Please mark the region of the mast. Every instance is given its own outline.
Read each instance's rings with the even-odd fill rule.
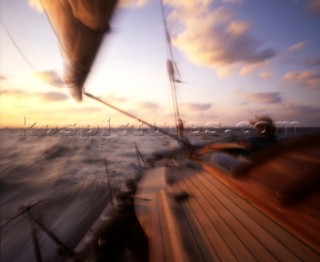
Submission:
[[[162,19],[165,37],[166,42],[167,62],[167,68],[169,79],[170,85],[173,104],[175,123],[178,137],[182,137],[182,133],[179,130],[180,123],[182,123],[180,116],[178,105],[176,90],[176,84],[177,82],[181,82],[180,79],[180,75],[174,59],[171,42],[170,36],[168,30],[165,16],[163,0],[160,0]]]

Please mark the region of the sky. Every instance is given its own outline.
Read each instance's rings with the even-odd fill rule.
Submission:
[[[180,113],[185,125],[194,124],[200,126],[216,123],[226,126],[235,126],[240,122],[252,119],[258,115],[269,115],[280,125],[284,123],[305,126],[320,126],[320,0],[164,0],[165,14],[176,64],[179,70],[182,82],[177,84],[177,97]],[[138,127],[139,123],[87,97],[80,104],[72,100],[57,78],[63,74],[63,64],[56,37],[37,0],[0,0],[0,13],[1,17],[0,32],[0,127],[25,127],[97,125],[101,127],[118,127],[129,124]],[[127,0],[120,3],[110,24],[111,32],[105,36],[97,57],[84,86],[85,90],[138,117],[158,126],[169,125],[174,121],[170,86],[166,67],[167,53],[159,0]],[[39,72],[47,72],[40,79]]]

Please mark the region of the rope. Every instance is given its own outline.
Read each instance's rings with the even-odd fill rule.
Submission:
[[[38,220],[30,213],[32,212],[28,212],[28,214],[30,218],[37,225],[54,241],[57,246],[61,248],[64,253],[68,256],[72,257],[76,254],[71,250],[65,245],[64,244],[55,234],[46,227]]]
[[[28,219],[31,228],[31,232],[33,244],[35,254],[37,262],[41,262],[43,261],[42,259],[40,247],[38,238],[37,233],[37,232],[34,221],[32,219],[30,214],[30,210],[27,211]]]
[[[113,207],[114,207],[114,203],[111,189],[111,179],[108,167],[108,163],[106,158],[105,160],[105,164],[106,172],[108,180],[108,184],[109,192],[110,201]]]
[[[159,132],[160,132],[178,141],[184,144],[186,144],[186,141],[172,134],[145,121],[139,118],[134,115],[119,108],[89,93],[85,92],[84,91],[84,95],[105,105],[123,114],[140,122],[152,128],[159,130]]]
[[[9,219],[2,224],[0,225],[0,229],[17,218],[21,215],[23,214],[32,208],[53,197],[55,193],[56,193],[62,189],[74,183],[69,183],[55,190],[47,196],[29,205],[20,207],[19,210],[19,212],[14,216]]]
[[[145,168],[147,166],[146,162],[143,157],[136,143],[133,144],[135,144],[135,148],[138,161],[140,169],[141,167],[142,169],[142,166],[140,160],[141,160],[144,165]]]

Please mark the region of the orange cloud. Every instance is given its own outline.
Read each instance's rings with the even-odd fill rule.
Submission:
[[[270,104],[279,103],[283,101],[282,97],[281,99],[281,95],[279,92],[259,93],[248,93],[240,91],[238,94],[246,101],[244,102],[254,102],[262,104]]]
[[[243,2],[243,0],[222,0],[223,3],[229,3],[234,4],[238,4]]]
[[[41,0],[28,0],[29,6],[38,11],[41,12],[43,11],[43,6],[42,8]]]
[[[62,93],[56,92],[46,92],[48,93],[39,94],[38,96],[43,100],[47,102],[48,102],[65,101],[69,99],[68,96]]]
[[[64,83],[60,76],[54,71],[37,71],[39,72],[35,72],[35,76],[39,77],[42,80],[47,83],[56,87],[64,87]]]
[[[241,35],[246,33],[249,32],[252,27],[252,25],[251,24],[247,22],[237,21],[232,21],[226,28],[227,33],[230,33],[232,35]]]
[[[266,62],[262,62],[260,63],[253,63],[245,64],[240,70],[239,75],[242,76],[247,76],[254,72],[260,68],[266,65]]]
[[[233,14],[222,5],[212,10],[211,0],[186,1],[178,0],[179,1],[167,0],[164,2],[173,7],[173,11],[169,14],[169,19],[174,25],[178,32],[172,41],[175,46],[187,56],[190,61],[196,64],[211,67],[215,69],[219,76],[224,76],[232,71],[232,67],[237,66],[244,67],[250,65],[255,65],[263,63],[274,56],[275,52],[271,49],[261,49],[260,42],[251,35],[251,31],[252,25],[245,21],[236,20]]]
[[[319,66],[320,64],[320,57],[313,57],[305,60],[305,64],[308,66]]]
[[[271,75],[271,73],[267,71],[262,71],[264,72],[260,72],[259,75],[261,79],[270,79]]]
[[[319,126],[320,118],[320,111],[319,107],[316,107],[307,105],[303,105],[292,103],[284,103],[286,104],[281,104],[281,110],[278,110],[274,113],[276,114],[278,119],[280,120],[289,121],[296,121],[301,124],[301,126],[305,127],[308,126]]]
[[[1,90],[0,91],[0,95],[13,96],[25,96],[30,95],[21,90],[13,90],[3,89]]]
[[[138,108],[141,109],[146,110],[150,110],[154,111],[160,108],[159,107],[157,104],[150,102],[141,102],[137,104]]]
[[[320,1],[318,0],[308,0],[307,3],[307,7],[310,13],[316,16],[320,17]]]
[[[103,97],[103,100],[110,101],[112,103],[119,104],[127,102],[127,99],[120,97],[115,96],[112,94],[107,95],[109,96]]]
[[[307,44],[307,42],[305,41],[301,42],[300,42],[293,45],[288,48],[289,51],[294,52],[298,51],[304,48]]]
[[[24,100],[30,98],[39,98],[44,101],[48,102],[63,101],[68,100],[68,96],[62,93],[58,92],[54,92],[36,93],[28,93],[21,90],[17,90],[13,89],[11,90],[5,89],[0,91],[0,95],[7,96],[15,97],[15,98]]]
[[[212,105],[207,103],[183,103],[185,104],[181,104],[180,107],[184,111],[204,111],[210,109]]]
[[[319,89],[320,87],[320,74],[312,71],[295,71],[293,72],[289,72],[284,75],[283,80],[283,81],[291,84],[295,86],[303,88],[306,90],[312,90]]]

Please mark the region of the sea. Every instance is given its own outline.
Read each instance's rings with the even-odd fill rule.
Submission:
[[[14,262],[37,261],[34,242],[35,237],[39,243],[41,256],[43,261],[64,261],[57,240],[70,249],[74,249],[81,239],[104,209],[110,203],[111,191],[121,190],[128,179],[136,179],[141,173],[142,161],[138,162],[137,149],[145,160],[160,151],[169,150],[176,146],[176,142],[168,136],[154,130],[125,130],[117,129],[101,130],[97,132],[78,132],[70,130],[62,130],[52,133],[40,129],[36,130],[10,129],[0,129],[0,216],[1,220],[0,243],[1,247],[0,262]],[[249,136],[248,132],[239,134],[233,129],[227,128],[219,133],[206,133],[199,130],[189,132],[189,139],[191,143],[200,145],[220,141],[237,139]],[[281,136],[294,137],[309,133],[318,133],[319,129],[305,129],[285,134]],[[174,133],[174,129],[166,131]]]

